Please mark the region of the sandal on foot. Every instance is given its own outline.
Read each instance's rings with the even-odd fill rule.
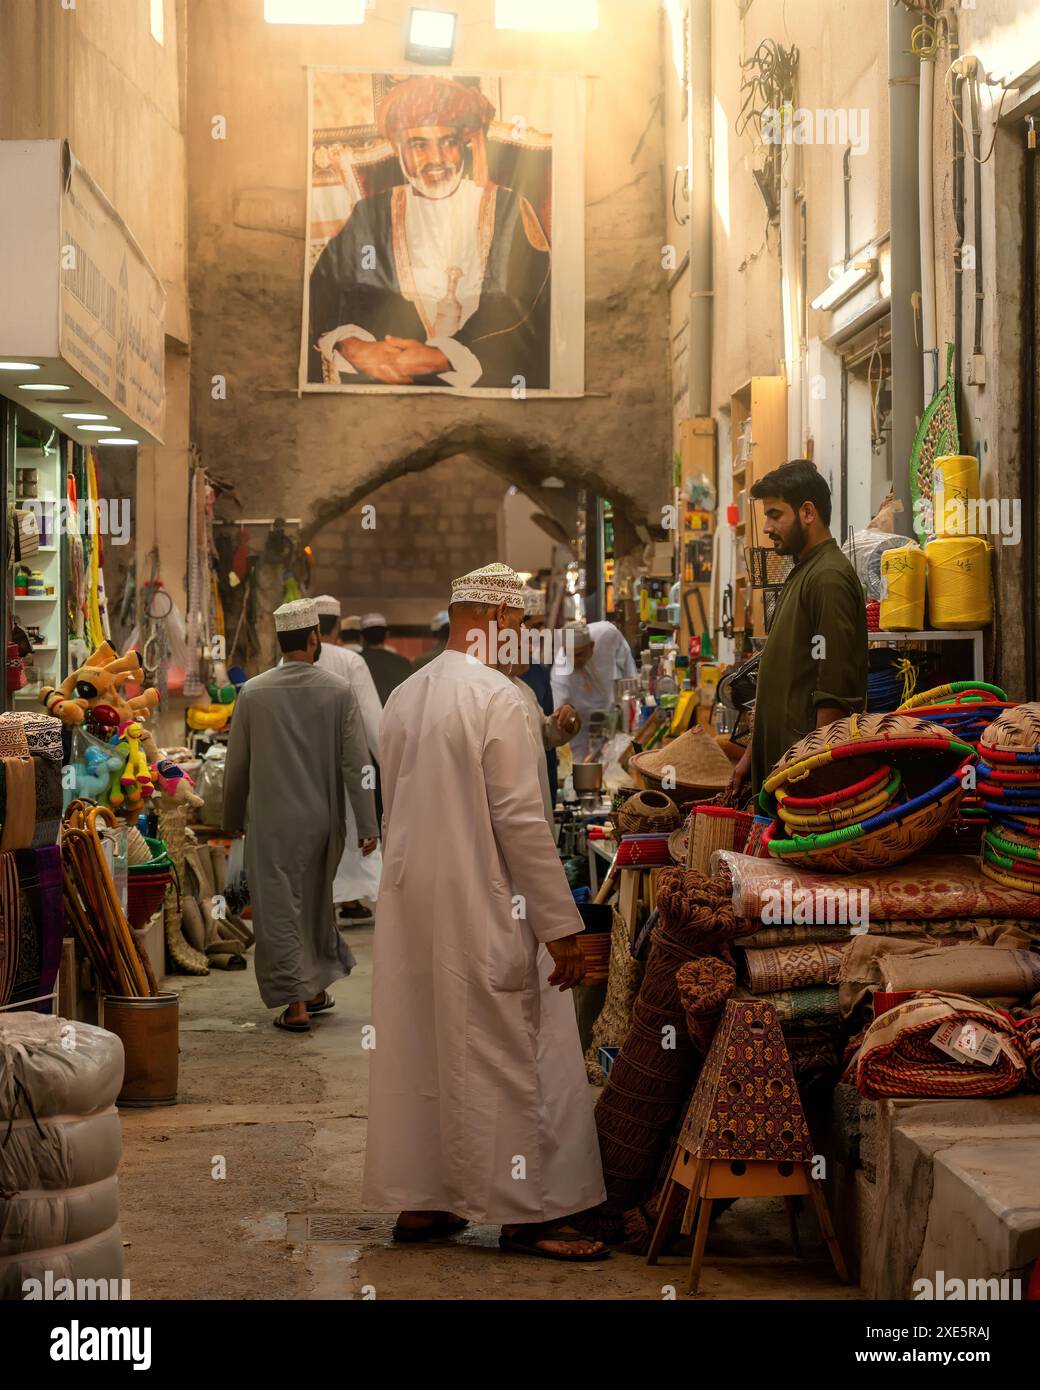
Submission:
[[[306,1033],[311,1031],[310,1022],[288,1021],[287,1016],[288,1010],[284,1010],[281,1014],[276,1017],[273,1021],[275,1027],[287,1031],[295,1033]]]
[[[308,1003],[307,1007],[309,1015],[313,1017],[316,1014],[331,1010],[335,1007],[335,1000],[327,990],[324,990],[320,998],[320,1002],[316,1004]]]
[[[435,1213],[432,1221],[427,1224],[416,1227],[403,1227],[396,1223],[392,1231],[392,1239],[398,1243],[418,1243],[438,1239],[442,1239],[459,1232],[469,1224],[467,1219],[454,1217],[447,1213]]]
[[[523,1229],[512,1235],[501,1234],[499,1240],[500,1248],[511,1253],[527,1254],[563,1262],[593,1262],[609,1257],[611,1251],[605,1246],[598,1251],[589,1254],[573,1253],[566,1254],[541,1248],[539,1242],[550,1240],[563,1243],[589,1242],[594,1239],[578,1231],[568,1232],[549,1225],[540,1225]]]

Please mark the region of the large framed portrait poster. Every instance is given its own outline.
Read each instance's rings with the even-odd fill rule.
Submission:
[[[447,392],[465,396],[525,397],[582,394],[584,387],[584,78],[567,76],[383,73],[316,67],[308,71],[309,139],[307,237],[299,388],[307,392]]]

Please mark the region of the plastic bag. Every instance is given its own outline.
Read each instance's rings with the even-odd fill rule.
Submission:
[[[842,551],[853,565],[868,600],[881,600],[881,557],[887,549],[915,544],[914,538],[868,528],[857,532],[843,544]]]
[[[227,748],[222,745],[213,745],[203,757],[195,788],[196,794],[203,798],[203,805],[198,811],[199,818],[203,824],[218,827],[222,825],[224,774]]]

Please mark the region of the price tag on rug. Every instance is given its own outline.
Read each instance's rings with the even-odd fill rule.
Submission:
[[[987,1066],[992,1066],[1002,1049],[998,1036],[982,1025],[972,1022],[961,1024],[953,1020],[940,1026],[931,1039],[932,1044],[961,1063],[975,1062]]]

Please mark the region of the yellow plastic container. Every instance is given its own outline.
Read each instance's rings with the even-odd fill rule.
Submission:
[[[925,610],[926,572],[925,554],[915,543],[902,547],[893,547],[883,552],[881,559],[882,595],[879,612],[879,627],[885,631],[918,631],[923,629]]]
[[[940,630],[974,629],[989,625],[993,616],[991,570],[991,548],[988,542],[977,536],[937,538],[925,546],[931,626]]]
[[[935,460],[933,468],[933,531],[936,538],[961,537],[975,534],[978,528],[976,505],[980,496],[979,464],[974,455],[962,456],[940,456]]]

